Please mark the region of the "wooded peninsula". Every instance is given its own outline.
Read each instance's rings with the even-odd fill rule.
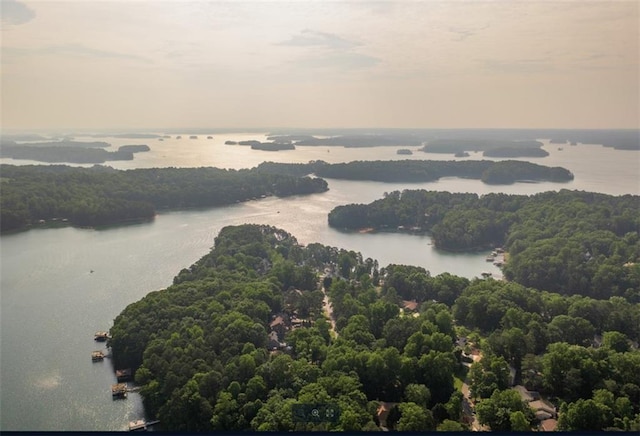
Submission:
[[[406,190],[388,193],[385,197],[367,205],[357,204],[338,206],[329,213],[329,226],[353,230],[366,228],[387,231],[401,230],[430,233],[437,248],[458,251],[471,251],[503,246],[509,254],[509,260],[503,269],[506,278],[533,287],[566,294],[580,294],[598,298],[615,295],[621,296],[640,304],[640,240],[637,233],[640,228],[640,197],[630,195],[618,196],[576,191],[545,192],[531,196],[493,193],[482,196],[474,194]]]
[[[403,431],[468,430],[475,423],[471,408],[482,428],[498,431],[527,431],[549,423],[562,430],[640,430],[640,352],[636,346],[640,336],[640,305],[622,297],[596,292],[597,298],[578,294],[571,296],[527,287],[516,282],[461,278],[446,273],[433,277],[422,267],[392,265],[380,269],[377,261],[354,252],[313,243],[303,247],[287,232],[268,226],[244,225],[222,228],[211,252],[175,277],[172,287],[151,293],[126,308],[114,321],[110,340],[115,368],[133,368],[148,417],[160,420],[161,429],[175,431],[351,431],[387,429]],[[331,419],[315,419],[306,411],[309,405],[332,405]],[[469,384],[463,392],[463,379]]]
[[[96,226],[114,224],[127,221],[150,219],[161,209],[178,209],[221,206],[268,196],[285,196],[323,192],[328,189],[326,181],[316,178],[272,174],[255,170],[229,170],[213,168],[168,168],[117,170],[108,167],[76,168],[58,165],[44,166],[23,166],[1,165],[0,230],[5,231],[18,229],[44,222],[64,220],[73,225],[82,226]]]

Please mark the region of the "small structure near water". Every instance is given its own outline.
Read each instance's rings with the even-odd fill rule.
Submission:
[[[128,368],[124,369],[116,370],[116,378],[118,382],[123,382],[128,381],[132,379],[132,372],[131,368]]]
[[[109,340],[109,336],[108,332],[104,331],[97,331],[94,336],[94,340],[100,342],[105,342],[108,338]]]
[[[146,431],[149,427],[159,423],[161,421],[157,420],[148,422],[142,419],[141,420],[131,421],[129,423],[129,431]]]
[[[104,359],[105,355],[102,351],[98,350],[92,352],[91,357],[93,362],[101,361]]]
[[[123,383],[117,383],[119,384],[114,384],[111,386],[112,398],[115,399],[122,399],[127,398],[127,385]]]

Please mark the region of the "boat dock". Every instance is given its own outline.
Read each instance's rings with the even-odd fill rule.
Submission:
[[[157,420],[148,422],[144,420],[135,420],[137,421],[133,421],[129,422],[129,431],[146,431],[149,427],[159,423],[161,421]]]
[[[114,384],[111,386],[112,398],[115,399],[122,399],[127,398],[127,394],[128,390],[127,385],[123,383],[117,383],[119,384]]]
[[[101,361],[105,358],[105,354],[102,351],[98,350],[92,352],[91,357],[92,361],[95,362]]]
[[[109,336],[108,332],[104,331],[97,331],[94,336],[94,340],[99,342],[103,342],[107,341],[108,338],[109,340]]]

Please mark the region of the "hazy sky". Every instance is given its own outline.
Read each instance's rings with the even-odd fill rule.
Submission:
[[[79,0],[71,1],[2,0],[1,62],[2,129],[67,128],[238,127],[462,127],[639,128],[639,1],[445,1],[196,1]]]

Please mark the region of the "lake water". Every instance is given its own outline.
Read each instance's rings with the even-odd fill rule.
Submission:
[[[282,199],[268,198],[222,208],[161,213],[153,222],[102,229],[37,229],[0,237],[0,312],[0,430],[125,430],[129,421],[144,417],[139,395],[132,393],[127,400],[111,401],[110,386],[115,380],[109,360],[92,364],[90,352],[104,347],[92,341],[94,331],[108,329],[122,309],[151,291],[167,287],[180,269],[189,266],[209,251],[218,232],[224,226],[245,223],[270,224],[290,231],[302,244],[316,242],[362,252],[363,256],[377,259],[381,265],[400,263],[423,266],[434,275],[446,271],[466,277],[478,276],[482,271],[500,272],[484,260],[485,254],[454,254],[435,250],[428,237],[391,233],[365,234],[340,232],[327,227],[327,214],[334,206],[350,203],[368,203],[393,190],[410,188],[483,194],[493,192],[528,194],[565,188],[615,194],[638,194],[640,190],[640,153],[633,151],[616,151],[596,145],[562,146],[545,144],[550,156],[532,161],[545,165],[566,167],[574,173],[575,181],[565,184],[541,183],[491,187],[478,181],[449,178],[430,183],[412,184],[394,184],[329,180],[330,191],[320,194]],[[269,152],[251,150],[247,147],[223,145],[226,140],[263,139],[260,135],[237,134],[195,139],[135,140],[105,139],[115,145],[146,143],[152,148],[151,152],[136,154],[135,160],[107,163],[115,168],[216,166],[227,168],[248,168],[267,160],[282,162],[306,162],[313,160],[344,162],[355,160],[424,159],[452,160],[451,156],[417,153],[411,156],[397,156],[395,147],[358,149],[334,147],[306,147],[291,151]],[[30,162],[1,159],[2,163],[24,164]]]

